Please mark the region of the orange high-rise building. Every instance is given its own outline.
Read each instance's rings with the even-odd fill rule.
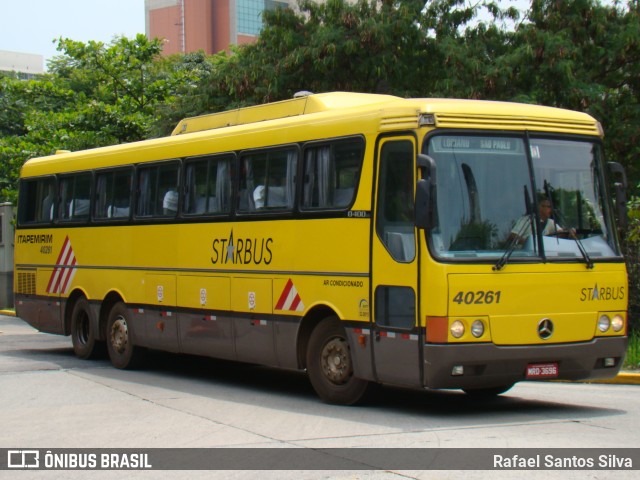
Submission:
[[[262,27],[262,12],[266,9],[271,9],[294,6],[296,0],[145,0],[146,26],[146,33],[149,38],[162,38],[165,42],[163,53],[166,55],[204,50],[209,55],[228,49],[230,45],[254,42]]]

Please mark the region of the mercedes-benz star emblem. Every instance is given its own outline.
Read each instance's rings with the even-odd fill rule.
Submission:
[[[554,326],[552,320],[548,318],[543,318],[538,324],[537,331],[538,329],[538,334],[541,339],[545,340],[549,339],[552,335],[554,330]]]

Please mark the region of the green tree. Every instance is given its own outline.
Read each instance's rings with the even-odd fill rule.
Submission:
[[[506,26],[518,19],[519,13],[514,7],[502,9],[497,1],[480,1],[472,4],[463,0],[433,0],[428,2],[421,19],[421,25],[427,39],[422,55],[426,68],[424,75],[430,81],[423,85],[422,94],[426,96],[439,96],[475,99],[496,99],[500,96],[505,85],[509,84],[515,72],[507,56],[513,44],[514,31]]]
[[[500,87],[494,93],[493,98],[517,100],[585,111],[601,121],[605,131],[605,148],[609,159],[623,163],[634,184],[640,180],[639,147],[640,101],[640,3],[636,0],[626,3],[602,4],[595,0],[533,0],[525,21],[520,24],[513,37],[513,48],[497,61],[518,73],[498,83]]]
[[[49,63],[50,73],[39,79],[25,82],[7,76],[0,78],[0,194],[3,200],[15,201],[19,169],[28,158],[50,154],[59,149],[77,150],[145,139],[153,133],[152,128],[159,115],[159,106],[170,102],[178,89],[193,79],[194,74],[187,69],[172,69],[170,63],[159,58],[162,44],[159,40],[150,41],[142,34],[133,39],[116,38],[108,45],[98,42],[83,43],[67,39],[58,39],[58,50],[63,53]]]
[[[163,102],[157,104],[155,108],[157,114],[149,135],[156,137],[168,135],[181,119],[221,110],[229,103],[230,99],[225,95],[224,98],[214,99],[207,95],[208,89],[206,85],[213,73],[214,69],[219,68],[219,64],[227,61],[229,57],[224,53],[212,56],[208,56],[202,51],[192,53],[175,55],[154,61],[162,64],[158,67],[169,78],[173,78],[171,95],[167,96]]]
[[[40,127],[45,127],[49,121],[49,128],[61,131],[60,138],[72,142],[67,148],[78,149],[139,140],[148,136],[151,122],[156,118],[156,106],[170,98],[176,83],[159,68],[163,63],[153,61],[160,57],[162,46],[161,40],[150,41],[144,35],[140,34],[133,39],[117,37],[109,45],[92,41],[85,43],[61,38],[58,42],[58,50],[64,53],[50,63],[49,68],[59,84],[63,85],[74,92],[76,101],[65,110],[56,115],[46,115],[47,119],[35,118]],[[68,125],[76,132],[69,132]]]

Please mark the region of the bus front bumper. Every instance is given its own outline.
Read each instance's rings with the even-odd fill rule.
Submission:
[[[577,380],[607,378],[614,377],[619,371],[623,363],[628,341],[626,337],[598,337],[587,343],[511,346],[501,346],[483,343],[473,344],[424,344],[424,386],[428,388],[458,388],[467,389],[501,387],[527,380],[528,366],[556,364],[558,375],[553,379],[564,380]],[[613,366],[605,366],[605,359],[613,359]]]

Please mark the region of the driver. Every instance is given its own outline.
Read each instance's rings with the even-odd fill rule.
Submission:
[[[552,204],[548,199],[544,199],[539,202],[539,227],[544,236],[555,235],[567,231],[564,229],[551,218],[552,210]],[[518,220],[512,229],[509,237],[510,239],[517,237],[518,243],[523,244],[528,236],[533,235],[530,215],[525,215]]]

